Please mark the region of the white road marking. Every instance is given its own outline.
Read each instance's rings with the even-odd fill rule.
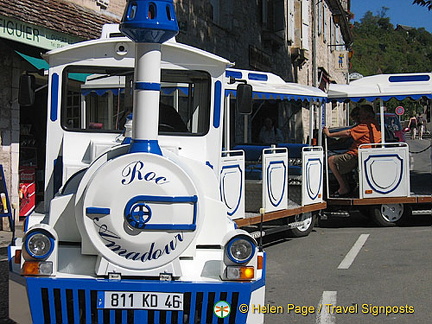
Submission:
[[[365,243],[368,238],[370,234],[361,234],[357,241],[356,242],[348,253],[342,261],[338,267],[338,269],[348,269],[351,265]]]
[[[337,298],[337,291],[324,291],[321,299],[319,305],[318,303],[318,308],[316,320],[316,324],[332,324],[336,323],[335,313],[329,312],[329,309],[331,309],[331,306],[336,306]]]

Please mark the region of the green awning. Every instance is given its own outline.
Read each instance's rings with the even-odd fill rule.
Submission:
[[[38,70],[48,70],[49,68],[49,64],[44,60],[40,58],[33,57],[22,53],[18,51],[14,51],[18,54]],[[85,82],[86,78],[91,74],[79,73],[69,73],[68,76],[71,79],[82,82]]]
[[[44,60],[40,58],[36,58],[22,53],[17,51],[14,51],[18,54],[33,66],[37,69],[39,70],[43,69],[44,70],[48,70],[49,68],[49,64]]]

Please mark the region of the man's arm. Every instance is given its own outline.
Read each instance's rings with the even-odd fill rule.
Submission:
[[[330,132],[327,127],[323,127],[323,133],[328,137],[339,137],[343,138],[350,137],[351,132],[350,129],[330,133]]]

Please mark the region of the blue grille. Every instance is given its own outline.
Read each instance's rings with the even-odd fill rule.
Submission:
[[[138,323],[246,323],[246,315],[236,311],[241,303],[249,304],[252,291],[264,285],[264,279],[253,283],[232,282],[204,283],[178,282],[170,282],[135,280],[112,281],[108,280],[78,279],[27,278],[27,286],[31,311],[34,323],[123,323],[127,324]],[[183,293],[184,311],[148,310],[134,310],[128,309],[113,310],[97,308],[97,299],[98,291],[107,291],[105,290],[160,292],[172,292]],[[227,301],[231,306],[231,312],[229,316],[223,319],[218,318],[213,312],[214,304],[221,300]]]

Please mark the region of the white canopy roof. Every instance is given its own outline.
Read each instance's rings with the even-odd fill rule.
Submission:
[[[349,85],[335,84],[330,84],[328,92],[328,100],[331,101],[335,100],[340,101],[350,100],[356,102],[362,99],[370,101],[377,99],[382,99],[386,101],[392,98],[395,98],[400,100],[409,97],[413,99],[418,99],[422,97],[432,98],[432,73],[408,73],[404,74],[384,74],[369,76],[353,81]]]
[[[288,83],[278,76],[271,73],[245,70],[233,69],[227,69],[226,76],[234,78],[236,80],[244,80],[253,87],[253,97],[256,99],[271,99],[311,101],[323,101],[327,99],[327,94],[319,89],[314,87],[303,85],[296,83]],[[227,85],[226,95],[232,94],[236,96],[236,88],[239,83],[237,82],[232,84]]]

